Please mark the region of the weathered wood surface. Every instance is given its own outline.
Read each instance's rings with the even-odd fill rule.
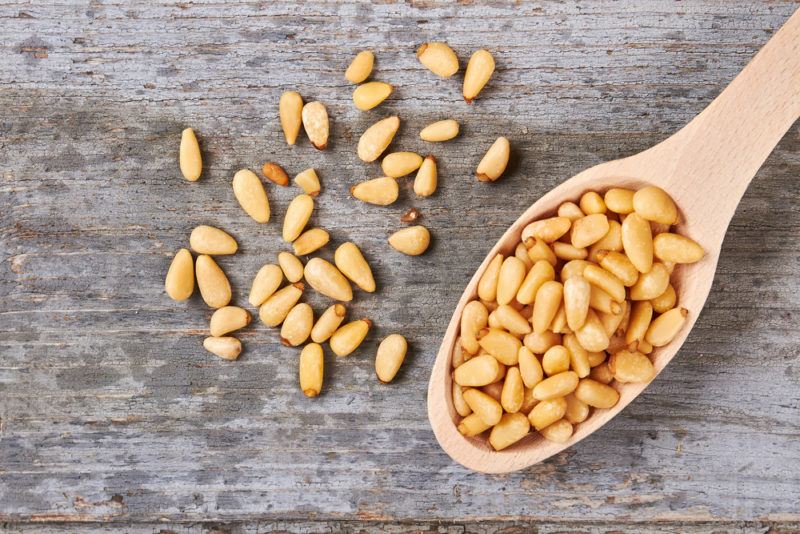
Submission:
[[[711,100],[794,10],[797,2],[549,2],[517,5],[192,3],[135,7],[125,2],[1,3],[0,8],[0,474],[0,518],[11,531],[48,532],[65,528],[63,522],[132,521],[131,531],[190,531],[192,521],[234,521],[231,532],[276,529],[338,532],[379,526],[345,521],[409,520],[408,528],[436,528],[436,519],[459,531],[479,519],[535,519],[546,533],[563,521],[580,532],[615,528],[638,531],[637,522],[657,522],[648,531],[795,530],[800,519],[800,335],[797,330],[800,307],[800,131],[795,124],[756,177],[731,225],[710,299],[687,343],[668,369],[621,416],[575,448],[517,474],[499,477],[475,475],[454,464],[438,448],[425,416],[425,393],[429,369],[453,306],[472,271],[507,225],[543,192],[585,167],[644,149],[680,127]],[[242,253],[221,260],[241,303],[257,268],[285,248],[278,234],[283,211],[296,190],[269,187],[275,220],[263,228],[251,222],[234,201],[229,182],[236,168],[256,168],[268,158],[282,163],[291,174],[315,165],[324,184],[314,222],[330,230],[336,243],[351,238],[364,249],[381,287],[374,296],[359,295],[349,314],[373,318],[376,327],[358,354],[328,364],[324,396],[307,401],[296,388],[296,351],[281,347],[276,332],[256,323],[242,335],[247,350],[237,363],[219,361],[200,348],[210,314],[198,296],[178,305],[162,294],[168,260],[195,224],[210,223],[233,231]],[[387,208],[365,206],[347,197],[349,184],[380,172],[355,158],[355,140],[369,123],[394,111],[405,121],[394,147],[435,153],[440,162],[440,189],[432,199],[415,200],[406,180],[398,204]],[[495,53],[499,70],[480,99],[469,107],[460,100],[460,80],[437,80],[415,60],[415,46],[429,39],[447,40],[464,60],[481,45]],[[304,142],[287,148],[276,119],[278,95],[288,87],[327,104],[334,125],[331,149],[320,154]],[[342,74],[353,52],[366,46],[377,52],[376,78],[394,83],[398,91],[381,107],[366,113],[355,110]],[[384,241],[404,210],[416,205],[436,238],[430,252],[419,258],[400,257]],[[372,356],[381,337],[395,330],[409,337],[412,353],[396,384],[381,386],[373,376]],[[496,184],[478,184],[471,175],[483,151],[500,134],[511,138],[516,158],[510,173]],[[188,125],[199,131],[206,164],[202,179],[191,185],[180,178],[175,159],[180,130]],[[452,143],[431,148],[416,137],[421,126],[445,116],[461,120],[464,134]],[[327,526],[290,521],[336,521]],[[56,523],[52,527],[23,524],[30,521]]]

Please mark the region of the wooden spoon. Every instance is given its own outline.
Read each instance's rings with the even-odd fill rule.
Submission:
[[[652,360],[659,373],[673,358],[691,330],[709,294],[725,232],[741,198],[755,174],[785,133],[800,116],[800,13],[799,9],[715,100],[686,126],[656,146],[633,156],[601,164],[581,172],[544,195],[520,216],[493,247],[468,284],[450,321],[432,371],[428,392],[428,412],[430,423],[441,446],[454,460],[473,470],[489,473],[502,473],[517,470],[539,462],[583,439],[604,425],[643,391],[648,384],[614,384],[620,393],[619,403],[610,410],[595,409],[586,422],[576,425],[574,435],[564,444],[549,442],[533,431],[521,441],[502,451],[493,451],[484,435],[466,439],[456,428],[458,417],[452,403],[451,358],[460,327],[460,319],[464,306],[475,297],[479,279],[496,253],[512,254],[524,227],[534,220],[555,215],[558,206],[565,201],[577,201],[582,193],[592,189],[602,192],[613,186],[636,188],[649,184],[660,186],[670,194],[681,211],[678,232],[698,241],[706,251],[705,258],[696,264],[679,266],[673,277],[680,305],[689,311],[688,321],[672,343],[654,351]]]

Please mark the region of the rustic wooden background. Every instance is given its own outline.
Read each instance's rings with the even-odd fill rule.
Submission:
[[[11,2],[0,1],[0,530],[14,532],[108,532],[122,524],[128,532],[380,531],[384,521],[405,521],[392,530],[523,531],[531,520],[540,532],[617,530],[634,532],[793,531],[800,528],[800,179],[800,128],[795,124],[756,177],[733,220],[708,305],[680,354],[643,395],[602,431],[545,463],[509,476],[482,476],[461,468],[440,451],[427,422],[425,401],[428,373],[451,311],[474,268],[509,223],[546,190],[587,166],[643,150],[682,126],[722,89],[799,4],[793,1],[599,1],[504,4],[219,2]],[[291,174],[314,165],[324,182],[314,222],[330,231],[336,243],[352,238],[371,260],[380,288],[374,296],[359,295],[349,314],[373,318],[376,327],[356,355],[327,364],[324,396],[308,401],[296,387],[296,351],[280,346],[276,331],[255,323],[242,334],[247,349],[237,363],[223,362],[201,350],[210,313],[198,297],[176,304],[163,294],[163,279],[171,256],[198,223],[216,224],[237,236],[242,253],[221,260],[241,304],[258,267],[286,248],[279,238],[283,211],[297,189],[269,187],[275,219],[264,227],[253,223],[236,204],[229,184],[235,170],[271,160],[281,162]],[[418,201],[406,179],[398,203],[382,209],[349,199],[348,186],[380,171],[357,160],[354,143],[368,124],[396,112],[404,122],[393,146],[437,155],[441,187],[434,197]],[[421,42],[448,41],[464,62],[478,46],[492,50],[499,66],[488,87],[471,107],[460,100],[460,79],[438,80],[418,63],[413,52]],[[277,98],[287,88],[326,103],[332,118],[331,148],[317,153],[305,139],[292,149],[284,143],[277,119]],[[396,93],[370,113],[354,109],[343,73],[354,52],[371,47],[377,56],[374,78],[395,84]],[[394,252],[384,241],[408,206],[418,207],[435,240],[427,255],[413,259]],[[412,351],[397,382],[384,387],[372,375],[376,344],[391,331],[407,335]],[[481,154],[498,135],[508,135],[515,150],[511,171],[496,184],[480,184],[471,176]],[[176,161],[180,131],[189,125],[199,133],[206,161],[202,179],[195,184],[181,180]],[[417,138],[421,126],[447,116],[461,121],[464,135],[447,145],[426,145]]]

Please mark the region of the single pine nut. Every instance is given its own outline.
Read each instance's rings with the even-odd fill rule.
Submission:
[[[487,385],[498,381],[497,376],[505,373],[500,364],[493,356],[485,353],[484,355],[476,356],[465,362],[454,371],[454,379],[456,383],[462,386],[479,387]]]
[[[283,279],[283,272],[279,266],[272,264],[266,264],[257,273],[253,281],[249,295],[248,301],[252,306],[257,307],[261,306],[280,286]]]
[[[510,144],[507,138],[503,137],[499,137],[488,150],[478,165],[476,172],[476,176],[479,181],[485,182],[490,181],[494,182],[502,175],[506,168],[510,157]]]
[[[456,339],[453,349],[451,353],[451,359],[452,367],[456,368],[468,360],[472,356],[466,352],[461,345],[461,338],[459,335]]]
[[[399,230],[392,234],[388,239],[389,244],[396,250],[407,255],[416,256],[425,252],[430,244],[430,234],[427,228],[420,225],[416,225]]]
[[[600,195],[592,190],[583,194],[580,199],[579,204],[580,208],[587,216],[593,214],[601,214],[606,213],[606,207],[605,203]]]
[[[673,286],[669,284],[663,293],[650,301],[654,312],[661,314],[675,307],[677,300],[676,292]]]
[[[532,322],[534,331],[541,334],[546,331],[559,309],[563,294],[563,287],[561,283],[552,280],[542,283],[536,294],[532,318]]]
[[[343,357],[347,356],[357,349],[366,336],[372,324],[368,319],[360,319],[341,326],[331,337],[329,343],[332,351],[339,357]]]
[[[628,301],[624,301],[621,305],[614,303],[613,304],[620,306],[619,313],[611,313],[598,311],[598,316],[602,324],[607,335],[610,337],[614,335],[618,329],[624,317],[623,310],[628,307]]]
[[[545,241],[539,238],[529,237],[525,242],[528,252],[528,256],[531,261],[535,263],[541,260],[545,260],[554,267],[557,265],[557,258],[553,250]]]
[[[283,322],[280,334],[282,343],[286,346],[297,346],[303,343],[308,339],[314,323],[313,312],[311,306],[305,303],[297,303],[289,312]]]
[[[570,355],[568,350],[564,347],[560,345],[556,345],[547,350],[542,359],[542,367],[546,375],[549,377],[569,370],[570,366]]]
[[[223,359],[231,361],[236,360],[242,351],[242,346],[240,341],[234,337],[208,337],[204,339],[203,345],[205,349]]]
[[[591,352],[587,353],[588,355],[588,361],[591,368],[595,367],[601,364],[606,361],[607,356],[606,351],[600,351],[598,352]]]
[[[496,299],[497,285],[498,285],[500,269],[504,260],[503,254],[497,254],[488,264],[478,283],[477,292],[480,299],[487,302],[494,302]]]
[[[514,256],[521,260],[525,265],[527,270],[533,267],[534,263],[530,258],[528,254],[528,250],[524,243],[520,242],[515,248]]]
[[[585,403],[574,396],[574,394],[568,394],[565,398],[567,404],[565,416],[566,420],[573,424],[577,424],[587,420],[589,413],[589,406]]]
[[[306,194],[302,194],[295,197],[290,203],[285,214],[282,233],[283,240],[290,243],[296,240],[302,232],[311,216],[314,209],[314,201],[312,197]]]
[[[565,396],[575,390],[579,380],[578,375],[572,371],[566,371],[561,373],[548,377],[535,386],[533,394],[538,400],[548,400]]]
[[[455,74],[459,68],[458,59],[454,51],[447,44],[440,42],[429,42],[421,45],[416,52],[417,57],[422,64],[432,72],[440,77],[447,78]]]
[[[438,177],[437,162],[434,156],[428,155],[424,159],[415,177],[414,184],[414,193],[421,197],[426,197],[430,196],[436,191],[438,183]]]
[[[490,396],[478,389],[470,388],[463,391],[463,397],[473,413],[477,414],[486,424],[493,426],[499,422],[503,414],[503,409],[500,403]]]
[[[606,333],[603,325],[595,311],[590,309],[584,324],[581,329],[574,331],[579,343],[588,351],[596,352],[597,351],[602,351],[608,348],[610,338]]]
[[[633,205],[635,212],[646,220],[671,225],[676,223],[678,218],[677,207],[671,198],[663,189],[653,186],[648,186],[636,191],[633,198]]]
[[[212,315],[210,322],[210,332],[212,336],[219,337],[239,329],[243,328],[249,324],[251,320],[251,316],[249,312],[241,307],[233,306],[225,306],[216,310]]]
[[[501,326],[506,330],[517,335],[523,335],[531,332],[531,324],[519,311],[508,305],[501,305],[493,313],[497,318]]]
[[[615,380],[622,383],[644,383],[649,382],[655,377],[655,369],[649,358],[640,352],[632,352],[624,350],[611,355],[608,361],[608,366],[610,371],[613,375]]]
[[[185,179],[193,182],[198,180],[202,171],[202,158],[198,141],[195,133],[192,128],[187,128],[182,131],[179,153],[179,164],[181,172]]]
[[[584,259],[588,256],[588,252],[586,248],[578,248],[571,244],[559,241],[553,242],[553,250],[556,257],[563,260],[567,261],[579,259]]]
[[[609,294],[596,286],[592,285],[591,287],[590,300],[589,304],[591,308],[601,313],[620,314],[622,311],[622,305],[626,302],[619,303],[613,300]]]
[[[637,213],[632,213],[626,216],[622,224],[622,237],[623,247],[626,254],[635,267],[642,273],[646,273],[651,269],[653,260],[653,245],[651,229],[649,223]]]
[[[396,375],[404,360],[407,352],[408,345],[406,340],[402,335],[396,334],[391,334],[382,341],[378,348],[375,363],[375,369],[377,377],[382,383],[386,384],[392,381]]]
[[[361,83],[369,77],[372,71],[374,63],[374,55],[372,51],[368,50],[364,50],[359,52],[350,63],[345,73],[345,78],[352,83],[357,84]]]
[[[315,169],[309,168],[298,174],[294,179],[295,183],[307,194],[312,197],[318,196],[321,190],[321,187],[319,179]]]
[[[702,259],[705,253],[702,247],[694,241],[684,236],[672,233],[660,233],[654,237],[653,242],[654,253],[656,257],[664,261],[668,261],[676,263],[694,263]]]
[[[588,378],[581,379],[574,393],[575,397],[590,406],[597,408],[605,409],[613,407],[619,401],[619,394],[614,388]]]
[[[503,409],[509,413],[515,413],[520,410],[524,401],[524,387],[520,372],[517,367],[510,367],[505,378],[501,394],[501,404]]]
[[[309,139],[314,147],[320,150],[324,150],[327,146],[329,134],[329,120],[326,108],[321,102],[316,101],[305,104],[302,109],[302,120],[304,128]]]
[[[220,308],[227,305],[230,302],[232,293],[230,284],[224,272],[213,259],[210,255],[199,255],[195,264],[195,271],[198,287],[205,303],[212,308]]]
[[[303,276],[304,267],[301,261],[294,255],[288,252],[282,252],[278,254],[278,262],[283,273],[289,282],[292,283],[299,282]]]
[[[465,417],[469,416],[472,412],[472,410],[466,402],[463,397],[463,390],[461,386],[453,382],[452,389],[453,405],[456,411],[461,417]]]
[[[591,286],[587,280],[582,276],[578,275],[567,280],[563,285],[564,308],[566,315],[567,324],[572,331],[576,331],[582,327],[589,311],[591,291]]]
[[[651,322],[653,311],[653,307],[649,301],[632,302],[630,315],[625,334],[625,340],[628,344],[645,339],[646,334]]]
[[[526,416],[520,413],[505,413],[502,417],[499,423],[492,428],[489,438],[489,442],[496,451],[502,450],[512,445],[526,436],[530,429],[530,425]]]
[[[516,300],[523,304],[529,304],[533,303],[540,288],[544,283],[555,280],[555,272],[552,265],[545,260],[538,260],[527,274],[519,287],[516,296]]]
[[[594,264],[586,265],[583,271],[583,277],[591,284],[606,292],[615,301],[619,303],[623,302],[626,297],[625,287],[620,279],[608,271]]]
[[[322,343],[328,340],[331,336],[338,328],[343,321],[346,313],[344,305],[337,303],[327,308],[319,318],[312,328],[310,336],[313,342],[318,343]]]
[[[497,301],[499,305],[507,304],[513,301],[526,275],[526,267],[524,263],[513,255],[505,259],[501,267],[499,275],[497,291]]]
[[[335,300],[347,302],[351,301],[353,297],[351,285],[345,277],[334,265],[323,259],[318,257],[313,257],[306,265],[304,269],[304,276],[309,285],[318,292]]]
[[[499,320],[495,310],[489,314],[487,324],[490,329],[499,329],[503,328]]]
[[[217,228],[205,225],[201,225],[193,229],[190,235],[189,243],[191,248],[198,254],[213,255],[228,255],[233,254],[237,251],[238,247],[236,240],[231,236],[222,230]]]
[[[505,365],[516,365],[518,361],[518,352],[523,343],[518,338],[511,334],[502,330],[496,329],[490,329],[488,333],[483,336],[479,339],[479,345],[488,353]]]
[[[273,183],[280,186],[287,186],[289,182],[289,177],[281,166],[272,162],[267,162],[262,165],[262,174]]]
[[[544,371],[538,359],[528,347],[522,346],[518,352],[518,359],[519,369],[524,385],[528,388],[533,388],[544,379]]]
[[[479,301],[471,301],[465,305],[461,318],[460,330],[461,336],[461,345],[469,354],[473,355],[478,353],[480,347],[476,335],[479,331],[487,326],[488,318],[488,311],[483,303]]]
[[[478,435],[489,429],[491,425],[486,425],[480,417],[473,413],[462,419],[457,428],[461,434],[467,437],[473,437]]]
[[[562,342],[564,346],[568,351],[570,356],[570,365],[573,371],[577,374],[579,378],[583,378],[589,374],[591,367],[590,354],[594,354],[594,352],[588,352],[580,343],[576,335],[573,333],[562,336]]]
[[[621,224],[614,220],[608,220],[609,229],[605,236],[589,247],[588,259],[593,262],[598,262],[597,256],[601,250],[616,251],[623,251]]]
[[[628,214],[634,212],[633,199],[635,192],[631,190],[622,188],[612,188],[605,193],[604,200],[606,207],[611,211],[620,214]]]
[[[441,142],[450,140],[454,138],[458,135],[460,127],[458,122],[452,119],[448,119],[435,122],[424,128],[420,133],[420,138],[426,141],[433,142]]]
[[[194,267],[194,261],[189,250],[182,248],[175,255],[168,270],[165,281],[165,290],[170,298],[176,301],[182,301],[187,299],[193,294],[195,282]]]
[[[539,431],[542,436],[549,441],[557,443],[566,443],[573,434],[573,425],[565,418],[564,418],[540,430]]]
[[[585,215],[578,205],[572,202],[563,202],[559,207],[557,213],[558,217],[565,217],[569,219],[573,222],[578,219],[585,217]]]
[[[299,256],[305,256],[321,248],[329,242],[330,237],[327,231],[320,228],[312,228],[302,233],[292,244],[294,253]]]
[[[654,319],[648,328],[645,339],[648,343],[655,347],[660,347],[669,343],[678,333],[686,320],[688,314],[688,310],[684,308],[673,308]]]
[[[287,144],[294,145],[299,134],[302,123],[303,100],[299,93],[292,91],[287,91],[282,94],[279,103],[279,116],[281,125]]]
[[[259,318],[266,326],[275,327],[281,324],[302,295],[304,287],[303,283],[295,283],[279,290],[267,299],[259,308]]]
[[[391,142],[399,128],[400,124],[400,119],[396,116],[391,116],[375,123],[366,130],[359,139],[357,151],[358,157],[365,162],[370,162],[374,161],[384,152]]]
[[[346,242],[338,247],[334,255],[334,262],[337,268],[350,280],[363,290],[370,293],[374,292],[376,288],[375,281],[370,267],[360,250],[353,242]]]
[[[614,377],[610,370],[607,362],[603,362],[597,366],[593,367],[589,375],[589,378],[597,382],[604,384],[609,384],[613,381]]]
[[[381,166],[385,176],[395,178],[401,177],[409,174],[419,169],[423,162],[423,158],[419,154],[412,152],[395,152],[389,154],[382,159]]]
[[[396,179],[389,177],[382,177],[358,183],[350,188],[350,192],[352,196],[364,202],[376,205],[386,206],[391,204],[396,201],[399,193],[399,187]]]
[[[359,85],[353,92],[352,97],[355,107],[363,111],[373,109],[390,96],[393,91],[392,85],[384,82],[373,81]]]
[[[548,426],[561,419],[565,416],[567,408],[567,402],[564,397],[560,397],[542,401],[535,405],[528,416],[529,422],[536,430],[540,430]]]
[[[473,53],[466,68],[463,85],[463,95],[466,102],[471,103],[477,96],[489,80],[495,69],[495,63],[491,54],[487,50],[480,49]]]
[[[302,350],[300,355],[299,370],[299,379],[301,391],[308,397],[311,398],[318,396],[322,389],[324,370],[324,355],[322,346],[316,343],[308,343]]]
[[[571,332],[567,324],[566,312],[562,301],[556,314],[550,324],[549,328],[554,332],[563,334]]]
[[[630,260],[624,254],[614,251],[602,250],[597,253],[596,259],[603,268],[615,276],[622,282],[624,286],[629,287],[633,286],[639,278],[639,272]]]
[[[616,332],[616,336],[624,336],[628,328],[630,321],[630,317],[632,309],[632,303],[628,303],[622,310],[622,318]]]
[[[237,200],[246,213],[255,221],[261,223],[265,223],[269,221],[270,215],[270,208],[267,194],[261,181],[256,174],[247,169],[242,169],[235,174],[232,183],[234,194]]]
[[[549,243],[556,241],[569,231],[572,223],[567,217],[552,217],[551,218],[535,221],[527,225],[522,231],[521,238],[524,242],[529,237],[535,237]]]
[[[573,276],[581,275],[582,277],[585,268],[592,263],[584,260],[571,260],[566,263],[562,268],[560,274],[560,278],[563,283]]]
[[[571,242],[574,247],[579,248],[587,247],[598,241],[606,235],[609,229],[608,219],[604,213],[595,213],[584,217],[573,222],[571,232]]]
[[[637,282],[630,288],[630,298],[635,301],[642,300],[649,300],[657,297],[664,293],[669,285],[670,274],[665,266],[661,263],[653,263],[650,272],[640,274]]]

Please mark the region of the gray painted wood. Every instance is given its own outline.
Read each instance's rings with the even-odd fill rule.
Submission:
[[[490,246],[517,214],[554,185],[592,164],[641,151],[680,127],[707,104],[797,7],[796,2],[549,2],[519,5],[190,3],[136,7],[120,2],[14,3],[0,1],[0,519],[12,531],[48,532],[74,521],[140,522],[139,531],[157,530],[161,521],[248,521],[246,532],[292,520],[335,521],[527,519],[600,529],[615,521],[653,522],[651,532],[720,526],[731,531],[792,528],[800,518],[800,368],[798,322],[800,310],[800,129],[793,127],[756,177],[733,220],[707,307],[681,353],[643,395],[602,431],[545,463],[506,477],[482,476],[466,471],[440,452],[428,425],[424,407],[428,371],[459,292]],[[256,169],[266,160],[280,161],[291,174],[314,165],[324,184],[313,222],[330,230],[335,241],[355,240],[373,265],[380,288],[375,295],[358,294],[349,315],[370,317],[376,325],[361,350],[345,360],[328,359],[324,395],[307,401],[295,386],[297,351],[281,347],[276,332],[256,323],[242,334],[246,353],[235,363],[218,360],[201,349],[210,313],[198,296],[178,305],[163,295],[163,279],[172,253],[185,244],[191,227],[205,222],[230,230],[241,243],[241,254],[220,260],[243,304],[253,273],[281,250],[280,220],[296,189],[269,187],[275,220],[263,227],[251,222],[234,201],[229,180],[241,166]],[[399,203],[383,209],[349,199],[348,185],[379,174],[378,164],[364,165],[355,156],[355,141],[368,124],[395,111],[404,121],[393,147],[434,153],[440,161],[440,190],[431,199],[417,200],[405,179]],[[460,100],[460,80],[437,80],[415,60],[415,46],[429,39],[447,40],[464,62],[477,46],[493,51],[499,66],[489,86],[471,107]],[[289,87],[326,104],[332,117],[332,148],[318,153],[305,140],[292,149],[284,144],[276,116],[278,95]],[[398,87],[388,102],[367,113],[354,110],[343,72],[355,50],[368,47],[377,55],[375,77]],[[435,237],[430,252],[419,258],[400,257],[384,242],[405,209],[417,206]],[[381,386],[373,376],[372,357],[380,338],[395,330],[408,336],[412,352],[396,384]],[[478,184],[471,175],[482,153],[499,134],[510,137],[516,157],[509,174],[496,184]],[[189,125],[198,131],[206,162],[202,180],[191,185],[180,178],[176,161],[179,132]],[[461,120],[464,135],[450,144],[427,146],[416,136],[422,126],[446,116]],[[19,525],[28,521],[57,523],[51,527]],[[325,301],[312,296],[309,300],[318,311]]]

